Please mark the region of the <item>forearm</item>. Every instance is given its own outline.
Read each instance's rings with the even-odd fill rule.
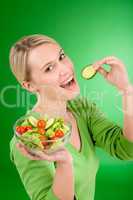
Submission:
[[[129,85],[126,89],[122,91],[122,102],[123,106],[124,120],[123,133],[126,138],[131,141],[133,141],[133,85]]]
[[[60,200],[73,200],[74,198],[74,179],[73,168],[73,164],[71,163],[66,163],[64,164],[57,164],[56,172],[52,188],[54,193],[59,199]]]

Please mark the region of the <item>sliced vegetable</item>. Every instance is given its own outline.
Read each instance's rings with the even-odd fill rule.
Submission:
[[[37,118],[32,111],[32,115],[29,114],[25,119],[18,121],[16,128],[16,132],[19,134],[16,134],[16,138],[20,140],[23,143],[29,148],[35,150],[33,149],[50,150],[52,147],[52,152],[54,149],[54,145],[57,149],[59,144],[64,144],[64,141],[61,142],[63,143],[57,143],[59,139],[66,135],[69,131],[70,127],[65,124],[63,118],[48,118],[46,115],[42,117],[42,115],[41,114],[39,118],[37,114]],[[56,146],[55,144],[56,142]]]
[[[46,129],[40,128],[38,129],[38,133],[44,135],[46,131],[44,130]]]
[[[30,124],[28,120],[29,119],[25,119],[21,124],[21,126],[30,126]]]
[[[50,138],[56,134],[54,132],[53,129],[48,129],[45,134],[48,138]]]
[[[96,73],[97,72],[94,68],[93,65],[87,65],[82,71],[81,73],[83,78],[85,79],[89,79],[93,77]]]
[[[55,120],[54,118],[50,118],[47,122],[45,128],[46,129],[48,129],[52,124],[53,126],[53,124]]]
[[[22,134],[25,132],[26,132],[26,127],[24,126],[17,126],[16,129],[17,133]]]
[[[20,134],[21,132],[21,127],[20,126],[16,126],[16,132]]]
[[[64,135],[64,132],[62,130],[58,130],[55,132],[55,136],[60,138],[61,137],[65,136]]]
[[[38,121],[35,117],[31,116],[28,118],[28,119],[32,126],[33,125],[35,128],[37,125]]]
[[[46,121],[45,121],[41,119],[37,122],[37,127],[40,128],[45,128],[46,125]]]
[[[65,133],[67,133],[69,130],[70,129],[67,125],[63,124],[63,127],[62,125],[61,130]]]

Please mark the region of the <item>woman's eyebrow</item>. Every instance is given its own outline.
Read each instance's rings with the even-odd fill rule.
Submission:
[[[40,70],[44,69],[47,65],[51,64],[55,61],[51,61],[49,62],[44,65],[43,66]],[[59,57],[63,51],[63,49],[62,47],[59,51]]]

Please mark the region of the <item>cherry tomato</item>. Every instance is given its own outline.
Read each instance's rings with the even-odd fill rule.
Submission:
[[[62,130],[59,130],[55,131],[55,136],[58,137],[63,137],[64,136],[64,132]]]
[[[26,130],[25,126],[18,126],[17,125],[16,130],[19,134],[23,134]]]
[[[26,133],[26,129],[25,126],[21,126],[21,133],[22,135],[25,131]]]
[[[45,128],[46,124],[45,120],[39,120],[37,124],[37,127],[40,128]]]
[[[16,126],[16,131],[17,133],[21,133],[21,126]]]
[[[43,128],[39,128],[38,131],[41,135],[44,135],[45,131]]]

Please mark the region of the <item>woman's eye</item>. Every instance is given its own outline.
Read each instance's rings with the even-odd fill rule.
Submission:
[[[60,60],[61,60],[66,57],[65,54],[66,53],[62,53],[60,56]]]
[[[48,72],[52,70],[53,69],[53,65],[49,65],[46,69],[45,72]]]

